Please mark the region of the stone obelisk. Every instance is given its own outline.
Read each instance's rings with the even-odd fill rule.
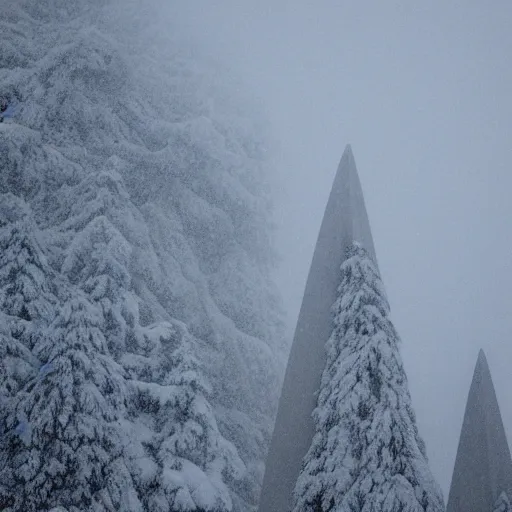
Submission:
[[[476,365],[466,407],[446,512],[492,512],[503,492],[512,500],[512,461],[489,368],[483,351],[481,349]]]
[[[337,297],[337,290],[340,280],[340,266],[345,258],[346,250],[354,242],[359,242],[377,263],[374,246],[360,183],[351,147],[347,146],[341,159],[323,218],[306,286],[283,385],[275,427],[268,457],[259,508],[259,512],[287,512],[291,509],[293,492],[301,467],[302,460],[310,446],[314,431],[314,425],[311,414],[316,405],[316,393],[319,389],[322,375],[326,363],[325,344],[332,332],[333,324],[331,309]]]

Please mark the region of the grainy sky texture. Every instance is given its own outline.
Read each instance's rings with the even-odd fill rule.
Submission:
[[[283,266],[278,278],[290,313],[290,326],[295,322],[314,245],[336,168],[345,144],[351,142],[362,183],[379,262],[392,307],[392,316],[403,341],[403,354],[421,432],[426,441],[431,465],[447,497],[465,404],[479,347],[487,354],[508,436],[512,442],[512,260],[512,67],[512,3],[508,1],[363,2],[286,0],[220,0],[213,2],[195,0],[182,3],[183,26],[201,37],[209,49],[243,77],[265,108],[278,144],[277,217]]]

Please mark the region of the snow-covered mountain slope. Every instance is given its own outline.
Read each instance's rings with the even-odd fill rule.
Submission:
[[[24,1],[1,0],[0,41],[0,95],[15,113],[0,123],[0,355],[0,509],[14,511],[48,510],[60,506],[70,510],[166,511],[170,510],[245,511],[256,505],[285,356],[279,301],[270,277],[273,260],[269,230],[269,200],[265,185],[265,152],[246,111],[230,97],[231,92],[210,66],[170,33],[163,33],[161,19],[152,26],[156,14],[138,2]]]

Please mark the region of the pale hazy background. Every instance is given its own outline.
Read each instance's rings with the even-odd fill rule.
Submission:
[[[338,161],[346,143],[351,142],[361,179],[381,270],[391,303],[394,322],[403,340],[403,354],[421,432],[426,441],[431,465],[447,497],[469,385],[479,348],[486,350],[508,436],[512,441],[512,200],[512,2],[507,0],[410,2],[310,0],[179,0],[181,25],[203,41],[213,56],[219,57],[244,79],[263,106],[278,145],[278,170],[275,179],[279,248],[284,261],[278,279],[289,313],[290,330],[293,330],[319,226]]]

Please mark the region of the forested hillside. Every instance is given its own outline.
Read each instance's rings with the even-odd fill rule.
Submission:
[[[256,506],[286,350],[282,332],[280,302],[270,278],[274,258],[270,233],[271,211],[266,179],[265,141],[237,87],[191,45],[181,42],[168,18],[147,2],[0,0],[0,97],[9,109],[0,127],[0,510],[30,512],[62,507],[69,511],[250,511]]]

